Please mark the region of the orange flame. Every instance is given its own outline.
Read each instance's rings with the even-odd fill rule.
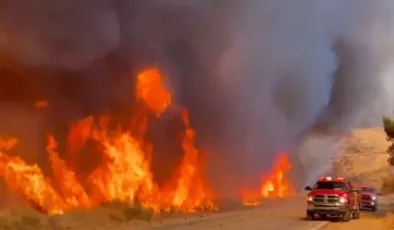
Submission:
[[[210,200],[212,196],[211,192],[205,188],[202,178],[201,163],[199,159],[200,152],[195,146],[196,132],[191,127],[188,111],[184,110],[182,113],[182,120],[185,126],[185,131],[182,143],[182,148],[185,153],[183,160],[180,166],[178,176],[175,177],[176,183],[175,189],[172,194],[171,203],[177,208],[193,211],[193,207],[207,207],[212,210],[216,210],[216,208]]]
[[[259,205],[261,199],[268,198],[282,198],[294,195],[295,191],[293,186],[288,177],[288,173],[289,173],[292,167],[287,154],[282,153],[275,162],[274,166],[272,170],[266,178],[265,176],[261,183],[260,189],[257,191],[250,190],[243,193],[244,199],[244,205],[252,206],[253,205]]]
[[[161,74],[157,69],[153,68],[148,69],[143,71],[137,76],[137,85],[136,89],[137,93],[137,98],[145,102],[146,106],[150,109],[155,112],[159,115],[165,111],[171,103],[172,98],[170,93],[163,87],[162,78]]]
[[[141,108],[132,119],[132,128],[125,130],[121,129],[113,130],[109,128],[110,118],[103,116],[97,119],[92,116],[70,126],[69,146],[66,158],[62,159],[57,151],[57,144],[53,136],[49,136],[47,150],[53,174],[50,178],[45,176],[38,165],[28,165],[20,157],[11,157],[6,154],[16,143],[16,139],[0,139],[0,174],[10,189],[27,203],[36,209],[49,214],[61,214],[74,209],[87,209],[105,203],[118,201],[131,204],[139,203],[156,211],[168,211],[172,209],[179,211],[194,211],[203,209],[216,210],[215,205],[211,202],[212,194],[205,184],[202,172],[202,164],[200,160],[200,152],[195,146],[196,133],[191,126],[187,109],[182,114],[182,118],[185,128],[181,145],[184,152],[182,163],[168,184],[161,188],[155,183],[151,165],[153,146],[144,139],[147,130],[150,111],[157,115],[162,114],[171,104],[171,94],[165,88],[162,82],[162,76],[158,70],[152,68],[141,72],[137,77],[137,98],[143,103],[146,108]],[[100,157],[101,161],[88,176],[83,177],[79,175],[75,167],[88,140],[93,141],[96,145],[94,149]]]

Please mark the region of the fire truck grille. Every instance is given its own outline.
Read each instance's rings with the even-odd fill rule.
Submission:
[[[335,203],[339,202],[339,197],[336,195],[315,195],[313,199],[314,202],[317,203],[327,203],[325,204]]]
[[[362,195],[362,200],[372,200],[372,197],[368,195]]]

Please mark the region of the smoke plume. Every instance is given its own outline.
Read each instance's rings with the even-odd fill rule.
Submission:
[[[260,174],[269,168],[276,155],[283,150],[293,154],[300,163],[294,167],[304,169],[306,177],[298,179],[299,184],[308,183],[325,171],[329,160],[337,155],[331,146],[340,135],[358,127],[379,124],[381,115],[391,113],[394,100],[392,71],[394,44],[393,16],[394,4],[391,0],[370,1],[366,0],[335,0],[327,1],[305,0],[292,1],[278,0],[223,1],[205,0],[168,0],[146,1],[114,0],[41,0],[31,3],[21,0],[5,1],[0,10],[0,57],[4,65],[2,77],[6,83],[18,73],[32,93],[14,103],[22,103],[42,96],[52,102],[52,116],[57,122],[71,120],[88,114],[115,111],[119,113],[133,101],[134,74],[145,66],[158,66],[163,70],[179,104],[190,109],[193,123],[199,133],[200,144],[209,150],[209,174],[222,194],[235,192],[236,187],[258,183]],[[301,144],[306,147],[294,154]]]

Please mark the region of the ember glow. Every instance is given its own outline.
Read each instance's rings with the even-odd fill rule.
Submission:
[[[49,102],[45,100],[40,100],[36,102],[35,105],[36,108],[39,109],[45,108],[49,106]]]
[[[23,201],[37,210],[50,214],[62,214],[75,209],[89,209],[102,204],[114,202],[137,203],[152,208],[157,212],[174,210],[184,212],[190,212],[200,210],[216,210],[216,206],[212,202],[212,193],[207,186],[202,174],[202,164],[200,160],[200,153],[195,144],[196,133],[190,123],[188,111],[184,108],[181,121],[185,126],[182,136],[181,146],[184,153],[182,161],[166,185],[159,187],[155,181],[151,166],[153,146],[145,138],[150,119],[157,119],[171,105],[171,94],[163,85],[161,73],[156,69],[152,68],[142,71],[137,77],[137,97],[140,108],[131,119],[130,127],[113,130],[110,126],[111,118],[106,116],[96,117],[92,116],[71,125],[68,140],[69,145],[67,153],[63,155],[57,152],[57,144],[54,136],[49,136],[48,141],[47,152],[52,171],[52,176],[46,176],[38,165],[29,165],[21,158],[8,155],[8,151],[17,144],[17,139],[0,138],[0,174],[8,186],[9,190],[20,197]],[[88,141],[94,143],[94,154],[98,154],[101,161],[97,167],[87,176],[79,175],[76,165],[78,158],[86,146]]]
[[[251,190],[244,191],[243,196],[243,201],[244,205],[251,206],[259,205],[262,199],[269,198],[282,198],[294,195],[295,191],[293,186],[291,182],[288,177],[290,171],[292,167],[287,154],[282,153],[277,159],[271,171],[267,175],[262,178],[261,185],[259,189]]]

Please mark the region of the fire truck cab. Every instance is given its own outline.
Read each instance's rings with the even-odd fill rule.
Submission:
[[[306,214],[308,219],[315,221],[316,215],[325,218],[329,216],[339,218],[343,221],[349,221],[352,219],[358,219],[360,216],[360,211],[359,190],[354,187],[351,182],[343,178],[321,177],[315,184],[313,187],[306,186],[304,190],[308,191],[307,200]]]

